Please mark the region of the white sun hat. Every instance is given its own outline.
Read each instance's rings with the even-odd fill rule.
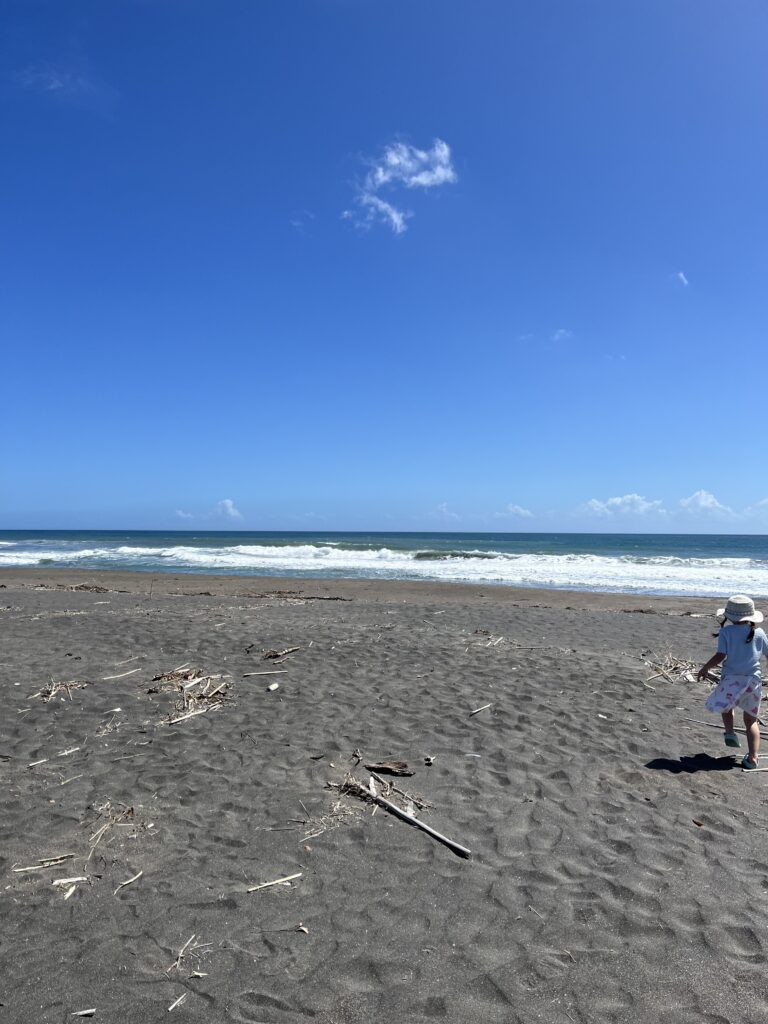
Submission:
[[[756,624],[762,622],[764,617],[762,612],[756,611],[753,600],[747,596],[742,594],[738,594],[730,597],[725,607],[717,610],[717,616],[720,617],[724,616],[732,622],[736,623],[751,622]]]

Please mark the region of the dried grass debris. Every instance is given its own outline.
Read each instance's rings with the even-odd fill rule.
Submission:
[[[696,682],[700,664],[689,659],[676,656],[670,651],[660,655],[653,651],[645,651],[642,656],[644,665],[651,670],[651,674],[646,677],[644,684],[647,688],[655,689],[649,685],[652,680],[663,679],[670,683],[685,683],[690,684]],[[717,685],[720,680],[720,669],[716,668],[708,673],[707,678],[711,685]]]
[[[170,692],[176,694],[173,709],[166,720],[167,725],[175,725],[192,718],[221,708],[233,702],[233,685],[231,677],[226,673],[207,674],[197,667],[182,666],[153,677],[153,681],[172,685],[149,689],[149,693]]]
[[[39,699],[45,704],[58,697],[62,700],[66,699],[60,694],[65,694],[68,699],[72,702],[72,691],[75,690],[83,689],[89,685],[88,681],[80,680],[56,681],[51,677],[49,683],[41,690],[36,693],[29,695],[26,699],[30,700]]]

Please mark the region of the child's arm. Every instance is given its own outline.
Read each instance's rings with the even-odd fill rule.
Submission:
[[[705,679],[710,671],[724,661],[726,657],[726,653],[716,653],[702,666],[698,673],[697,678],[699,680]]]

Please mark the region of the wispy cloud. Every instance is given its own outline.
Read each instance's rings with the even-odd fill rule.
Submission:
[[[438,518],[448,521],[452,521],[453,522],[458,521],[462,518],[458,513],[451,511],[448,507],[447,502],[442,502],[437,508],[435,514]]]
[[[214,508],[198,514],[192,513],[178,508],[175,513],[176,517],[185,520],[208,520],[225,518],[226,519],[238,520],[242,519],[242,515],[235,505],[233,500],[229,498],[225,498],[218,502]]]
[[[413,216],[412,212],[400,208],[392,199],[392,193],[397,194],[400,189],[425,190],[456,182],[457,175],[452,162],[450,146],[441,139],[435,139],[431,149],[423,150],[402,142],[397,142],[387,146],[379,159],[370,162],[370,168],[358,190],[354,208],[343,211],[342,217],[353,221],[357,226],[368,227],[377,222],[387,224],[395,234],[403,234],[407,228],[406,221]],[[388,197],[383,199],[382,192]]]
[[[59,66],[44,62],[39,62],[28,66],[16,74],[16,81],[23,87],[43,93],[56,94],[62,96],[73,96],[91,92],[95,87],[88,77],[78,71],[63,66]]]
[[[304,233],[307,227],[309,227],[315,219],[315,214],[310,211],[304,209],[292,214],[289,220],[290,225],[299,233]]]
[[[674,276],[676,281],[680,283],[684,287],[689,287],[689,281],[686,275],[683,271],[678,271]]]
[[[12,77],[20,88],[44,97],[55,103],[83,108],[105,113],[112,107],[117,95],[115,89],[89,72],[85,58],[78,56],[59,62],[41,61],[32,63],[18,71]]]
[[[574,333],[570,329],[564,328],[558,328],[551,334],[551,342],[559,342],[569,340],[574,337]]]
[[[533,513],[529,510],[516,504],[508,504],[503,511],[494,513],[495,517],[500,518],[507,518],[511,517],[516,518],[533,518]]]

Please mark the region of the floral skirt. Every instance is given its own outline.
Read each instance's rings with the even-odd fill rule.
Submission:
[[[755,718],[759,715],[762,692],[762,681],[760,676],[754,675],[732,674],[724,677],[708,697],[705,704],[706,709],[712,712],[720,713],[738,708]]]

